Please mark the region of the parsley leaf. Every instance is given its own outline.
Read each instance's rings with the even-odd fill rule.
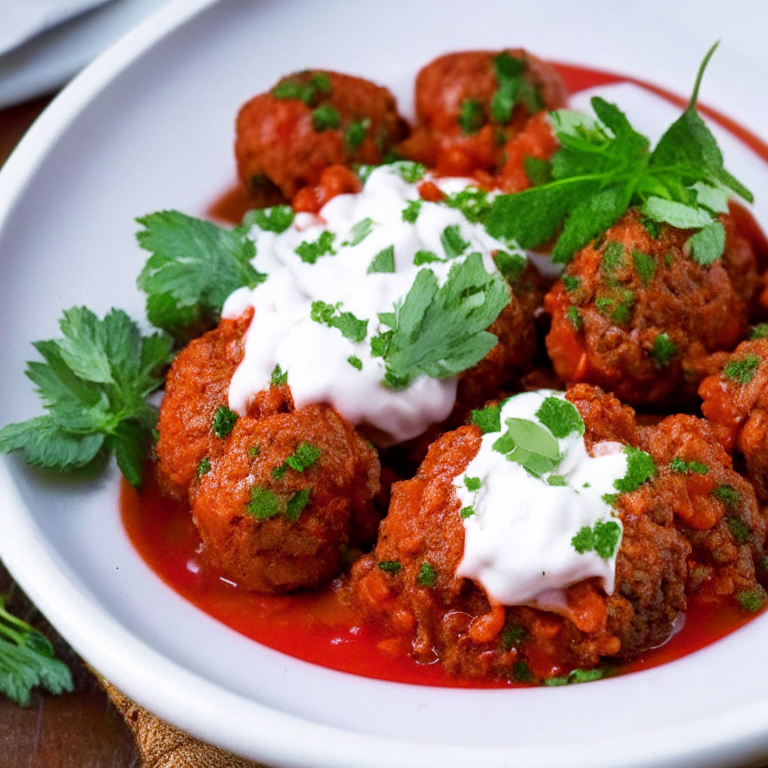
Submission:
[[[582,527],[572,539],[571,544],[578,553],[583,554],[590,551],[595,551],[602,559],[609,560],[615,553],[620,541],[622,531],[621,527],[617,522],[612,520],[605,522],[598,520],[592,528],[586,526]]]
[[[553,249],[553,261],[567,263],[575,252],[608,229],[632,206],[639,206],[647,220],[670,223],[678,227],[699,229],[689,240],[693,258],[705,266],[722,255],[725,240],[723,227],[715,218],[715,209],[722,201],[717,193],[724,186],[751,202],[752,194],[724,169],[722,155],[713,136],[695,109],[702,75],[716,46],[709,51],[700,68],[690,103],[681,116],[666,132],[652,153],[647,139],[632,128],[625,115],[615,106],[596,96],[591,102],[598,120],[563,110],[551,114],[553,128],[561,147],[551,160],[552,181],[517,194],[496,196],[485,221],[490,234],[500,239],[514,240],[523,248],[535,248],[560,233]]]
[[[329,104],[323,104],[312,111],[312,121],[314,129],[318,132],[338,128],[341,124],[341,118],[339,112]]]
[[[382,561],[377,563],[378,567],[384,572],[392,574],[396,574],[400,571],[402,567],[399,561]]]
[[[627,472],[624,477],[614,481],[614,487],[621,493],[632,492],[636,490],[644,483],[649,480],[657,474],[657,469],[653,458],[648,454],[631,446],[625,445],[623,451],[628,457],[627,466]]]
[[[411,161],[400,160],[392,163],[392,168],[400,175],[402,179],[408,183],[413,184],[421,180],[425,175],[428,169],[422,164]]]
[[[659,369],[667,366],[677,354],[678,350],[676,345],[669,337],[666,333],[661,333],[656,338],[650,354],[656,368]]]
[[[727,363],[722,372],[722,377],[726,380],[730,380],[742,385],[745,385],[751,382],[760,365],[760,359],[755,355],[748,355],[740,360],[733,360]]]
[[[226,438],[232,431],[238,418],[238,414],[230,409],[226,406],[222,405],[217,410],[214,415],[212,426],[212,430],[215,435],[220,438]]]
[[[276,516],[284,510],[284,503],[282,498],[277,494],[262,486],[253,486],[250,491],[251,499],[250,503],[246,505],[247,512],[258,520],[266,520]]]
[[[136,234],[140,246],[151,253],[137,280],[138,287],[147,294],[146,314],[152,324],[186,341],[217,323],[225,299],[240,286],[252,288],[265,280],[266,276],[257,272],[250,262],[256,256],[254,243],[247,237],[245,228],[226,230],[210,222],[187,216],[177,211],[161,211],[136,220],[144,228]]]
[[[674,472],[681,473],[694,473],[703,475],[708,473],[708,467],[703,463],[694,461],[686,462],[678,456],[675,456],[669,465],[669,469]]]
[[[445,251],[447,258],[452,259],[456,258],[464,254],[471,244],[464,240],[461,234],[459,224],[446,226],[441,236],[441,242]]]
[[[298,99],[309,106],[321,95],[330,95],[332,91],[330,79],[325,72],[316,72],[307,80],[302,72],[282,79],[272,90],[272,95],[276,98],[283,100],[288,99]]]
[[[295,253],[300,257],[303,262],[314,265],[319,258],[326,255],[334,255],[333,244],[335,238],[335,234],[325,229],[315,242],[304,241],[295,249]]]
[[[506,125],[511,119],[514,105],[521,100],[532,114],[544,108],[543,100],[539,91],[533,84],[524,77],[524,73],[526,64],[524,59],[515,57],[505,51],[494,57],[494,66],[498,88],[492,99],[491,106],[491,113],[495,122]]]
[[[547,427],[555,438],[564,438],[575,431],[582,436],[585,430],[585,425],[577,409],[568,401],[556,396],[550,396],[545,399],[536,414],[537,418]]]
[[[422,206],[423,201],[419,200],[409,200],[407,207],[402,212],[402,220],[412,224],[416,222]]]
[[[315,464],[320,457],[322,453],[320,449],[306,442],[300,444],[293,454],[286,459],[285,464],[296,471],[301,472]]]
[[[448,195],[443,202],[446,206],[459,210],[469,222],[474,223],[482,222],[490,209],[491,205],[486,191],[476,187],[468,187],[457,193]]]
[[[355,246],[362,242],[372,231],[373,227],[373,222],[371,218],[368,217],[356,223],[352,228],[350,232],[350,237],[349,241],[345,241],[342,245]]]
[[[309,502],[311,491],[310,487],[299,491],[293,494],[286,504],[285,515],[286,519],[292,522],[298,520],[302,512]]]
[[[279,364],[276,364],[275,368],[272,373],[270,382],[271,386],[278,387],[287,384],[288,373],[287,371],[283,372]]]
[[[0,595],[0,692],[17,704],[29,707],[31,690],[39,686],[53,694],[73,691],[73,683],[69,669],[64,663],[54,657],[54,649],[45,636],[28,624],[10,613],[6,609],[5,599]]]
[[[496,432],[501,432],[501,422],[500,418],[501,410],[501,405],[491,405],[479,410],[472,410],[471,415],[472,423],[479,427],[483,433]]]
[[[460,113],[457,119],[458,124],[464,135],[477,133],[485,123],[485,115],[482,103],[476,99],[464,99],[460,106]]]
[[[359,371],[361,371],[363,367],[362,360],[358,357],[353,355],[347,358],[347,362],[353,367]]]
[[[421,565],[418,575],[417,573],[416,584],[429,588],[433,588],[436,584],[437,573],[434,567],[429,562],[425,561]]]
[[[27,462],[38,467],[67,471],[86,466],[103,452],[113,452],[124,475],[135,486],[140,486],[143,462],[148,454],[157,417],[156,410],[146,402],[146,397],[162,385],[161,371],[172,359],[170,338],[164,334],[142,337],[137,325],[122,311],[113,309],[101,321],[88,309],[82,307],[66,310],[60,323],[63,339],[38,342],[34,345],[46,362],[28,362],[27,376],[33,381],[48,413],[21,423],[7,425],[0,430],[0,453],[20,451]]]
[[[475,492],[479,490],[481,486],[481,482],[480,478],[473,477],[469,477],[465,476],[464,481],[465,486],[469,492]]]
[[[347,147],[349,151],[355,151],[361,146],[365,139],[366,134],[371,124],[369,117],[361,120],[354,121],[350,124],[346,132],[345,139]]]
[[[751,328],[749,339],[752,340],[763,339],[768,338],[768,323],[759,323]]]
[[[271,208],[261,209],[256,209],[248,211],[243,218],[241,226],[244,228],[249,229],[254,226],[258,226],[262,231],[267,231],[279,234],[287,230],[293,222],[295,214],[292,208],[287,205],[279,205]]]
[[[368,320],[361,320],[349,312],[340,312],[341,303],[333,305],[317,300],[312,302],[311,309],[311,320],[332,328],[337,328],[345,338],[355,343],[363,341],[367,335]]]

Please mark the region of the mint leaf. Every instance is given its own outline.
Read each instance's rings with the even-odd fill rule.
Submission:
[[[561,459],[559,444],[549,431],[540,425],[526,419],[510,418],[505,421],[508,429],[506,433],[493,444],[493,449],[506,455],[507,460],[515,462],[523,466],[528,472],[538,477],[555,469]]]
[[[723,255],[725,247],[726,237],[725,230],[723,226],[718,220],[704,227],[698,232],[692,235],[688,242],[691,249],[691,253],[694,260],[701,265],[706,266],[712,263]]]
[[[350,232],[350,239],[343,245],[355,246],[361,243],[373,230],[373,221],[369,218],[365,218],[354,225]]]
[[[378,273],[395,273],[394,252],[394,246],[390,246],[377,253],[367,270],[367,274]]]
[[[255,247],[243,228],[226,230],[210,222],[187,216],[177,211],[161,211],[136,220],[144,229],[136,234],[140,246],[151,253],[137,280],[138,287],[147,294],[147,315],[152,324],[184,340],[188,339],[217,324],[224,301],[235,290],[242,287],[253,288],[267,278],[255,270],[250,261],[255,257]]]

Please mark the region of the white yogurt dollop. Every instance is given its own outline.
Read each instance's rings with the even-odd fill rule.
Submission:
[[[585,448],[582,419],[560,391],[541,390],[512,396],[502,406],[500,416],[501,431],[485,433],[478,454],[453,482],[462,504],[465,530],[464,554],[456,574],[481,584],[492,601],[505,605],[532,605],[544,608],[564,607],[566,587],[587,578],[599,577],[608,595],[614,590],[616,557],[621,539],[621,522],[603,495],[617,493],[613,483],[626,475],[628,463],[622,444],[611,442],[597,443],[591,456]],[[550,430],[547,425],[568,423],[569,418],[574,430],[562,437],[557,437],[566,427]],[[530,473],[519,460],[531,467],[540,476]],[[596,535],[603,545],[594,549]],[[606,540],[612,544],[610,553],[606,552]],[[534,446],[533,457],[525,446]],[[561,416],[547,418],[554,410]]]
[[[452,266],[478,251],[488,272],[497,271],[492,255],[497,250],[511,251],[509,245],[492,238],[481,224],[470,222],[457,208],[421,200],[415,183],[406,182],[397,165],[373,169],[361,193],[336,196],[317,215],[297,214],[291,227],[279,234],[254,227],[249,235],[256,245],[255,269],[267,275],[267,280],[253,289],[243,288],[233,293],[224,305],[223,316],[233,318],[253,306],[254,316],[245,338],[245,355],[230,384],[229,407],[243,415],[257,392],[268,387],[276,366],[286,373],[296,406],[326,402],[353,424],[370,424],[381,436],[381,445],[398,443],[420,435],[429,425],[446,419],[455,404],[457,380],[418,376],[405,389],[389,389],[383,382],[384,364],[371,355],[370,339],[386,329],[379,321],[379,313],[393,313],[395,304],[406,296],[420,269],[431,269],[442,286]],[[365,338],[358,342],[348,340],[339,329],[311,320],[312,303],[319,300],[368,322]],[[331,252],[319,256],[311,263],[296,252],[298,247],[328,240],[332,234]],[[368,272],[373,262],[391,247],[394,272]],[[453,194],[472,184],[469,180],[449,179],[438,182],[445,191]],[[446,248],[445,233],[449,227],[464,247],[460,256]],[[432,253],[439,261],[425,261],[423,256],[413,262],[419,251]],[[410,203],[411,215],[403,216]]]

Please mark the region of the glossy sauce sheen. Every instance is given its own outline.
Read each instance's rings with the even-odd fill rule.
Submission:
[[[344,605],[337,589],[286,596],[265,596],[248,592],[208,571],[199,558],[200,539],[186,505],[162,497],[151,478],[140,495],[123,480],[121,510],[124,527],[135,549],[153,571],[178,593],[212,617],[252,639],[281,652],[329,668],[363,676],[412,684],[451,687],[499,688],[520,686],[506,681],[462,681],[449,676],[439,664],[421,665],[406,655],[395,656],[378,647],[387,638],[372,627],[360,625],[354,612]],[[624,673],[642,670],[671,661],[704,647],[746,624],[755,616],[733,605],[716,606],[703,603],[691,596],[683,628],[664,645],[617,669]],[[556,65],[571,94],[587,88],[627,81],[637,83],[683,107],[686,101],[646,83],[590,69],[563,65]],[[224,221],[239,223],[249,204],[239,188],[222,195],[206,213]],[[701,111],[719,123],[768,162],[768,145],[726,117],[702,105]]]

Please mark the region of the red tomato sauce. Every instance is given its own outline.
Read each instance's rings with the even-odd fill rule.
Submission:
[[[450,677],[439,664],[419,665],[404,652],[396,655],[387,650],[386,636],[361,623],[355,612],[342,601],[338,587],[319,592],[270,597],[249,592],[207,570],[199,555],[201,543],[186,504],[163,498],[151,478],[140,495],[124,480],[121,495],[122,522],[134,548],[154,572],[179,594],[213,618],[257,642],[294,657],[332,669],[377,679],[431,686],[488,688],[519,687],[518,683],[502,681],[467,681]],[[715,605],[697,600],[695,595],[690,598],[683,628],[662,646],[617,669],[623,673],[639,671],[671,661],[703,648],[742,626],[756,616],[730,604]],[[555,64],[570,93],[593,87],[626,81],[634,82],[684,108],[687,100],[642,81],[587,68]],[[237,224],[250,206],[247,194],[239,184],[223,194],[206,210],[207,215]],[[718,111],[700,105],[700,111],[722,125],[768,163],[768,144]]]

